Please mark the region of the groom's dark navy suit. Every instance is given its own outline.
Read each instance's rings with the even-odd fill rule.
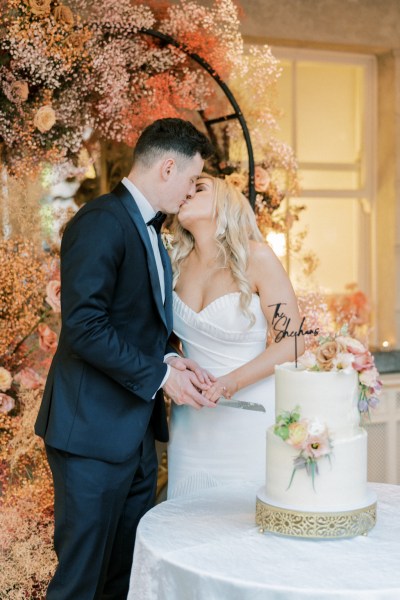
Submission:
[[[47,594],[50,600],[91,600],[95,598],[123,599],[132,558],[135,525],[154,500],[157,468],[153,438],[167,442],[168,431],[162,390],[157,391],[168,369],[163,362],[164,355],[172,350],[167,343],[172,329],[172,277],[169,257],[158,238],[165,279],[165,305],[162,301],[158,272],[146,225],[130,192],[121,182],[112,192],[89,203],[78,212],[64,231],[61,249],[61,286],[62,326],[58,348],[51,366],[35,429],[37,434],[44,438],[55,482],[55,503],[56,521],[55,544],[61,562]]]

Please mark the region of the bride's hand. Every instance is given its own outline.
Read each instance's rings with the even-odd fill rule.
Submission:
[[[204,369],[199,366],[198,363],[193,360],[186,358],[174,356],[166,358],[165,362],[170,365],[177,369],[182,371],[187,369],[193,372],[196,376],[200,384],[198,387],[203,390],[207,390],[211,386],[217,381],[215,377],[210,373]]]
[[[238,391],[238,385],[230,375],[219,377],[216,381],[207,391],[203,391],[203,395],[212,402],[216,402],[222,397],[229,399]]]

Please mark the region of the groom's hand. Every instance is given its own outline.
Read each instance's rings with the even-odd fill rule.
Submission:
[[[199,382],[208,386],[210,386],[217,381],[215,377],[210,373],[206,370],[200,367],[196,361],[182,357],[172,356],[167,358],[164,362],[174,367],[179,370],[184,370],[188,369],[196,375]]]
[[[182,370],[170,365],[171,367],[170,374],[163,387],[164,392],[178,405],[189,405],[196,409],[199,409],[203,407],[216,407],[215,403],[209,400],[201,394],[199,390],[207,390],[210,385],[200,382],[194,372],[188,369]]]

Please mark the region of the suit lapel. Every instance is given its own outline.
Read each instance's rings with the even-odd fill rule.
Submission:
[[[146,225],[138,208],[131,194],[123,184],[120,182],[112,192],[112,193],[118,196],[128,213],[133,222],[142,241],[145,247],[146,251],[148,270],[151,282],[154,297],[158,311],[168,331],[169,331],[166,315],[166,311],[162,302],[161,292],[159,278],[153,250],[150,240]],[[167,288],[166,295],[173,295]]]
[[[165,311],[168,334],[170,334],[172,330],[173,323],[172,304],[172,271],[170,259],[166,250],[163,244],[160,236],[158,236],[160,253],[163,266],[164,270],[165,288]]]

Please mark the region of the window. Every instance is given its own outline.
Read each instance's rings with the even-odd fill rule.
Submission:
[[[375,61],[373,57],[293,49],[273,48],[274,55],[281,60],[283,71],[279,84],[278,106],[283,109],[284,115],[280,121],[280,137],[294,149],[299,165],[301,197],[288,200],[293,204],[300,204],[306,207],[288,234],[289,244],[301,231],[308,230],[302,248],[312,251],[320,261],[312,277],[325,293],[344,293],[348,284],[355,284],[373,300],[375,295],[373,243],[374,233],[375,160]],[[300,259],[287,257],[287,269],[296,288],[307,287]]]

